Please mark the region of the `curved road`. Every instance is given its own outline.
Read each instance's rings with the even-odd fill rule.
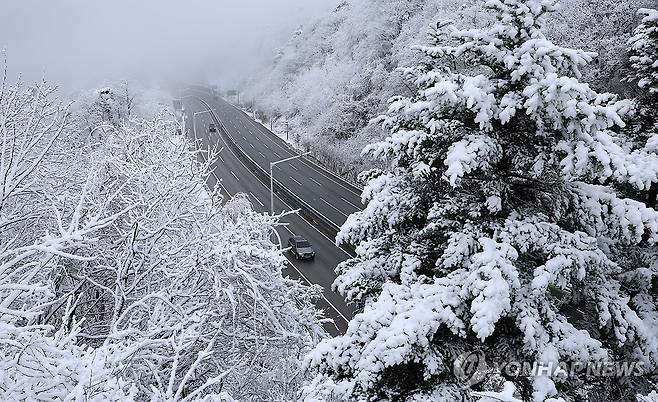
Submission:
[[[306,218],[307,214],[289,214],[282,220],[286,225],[277,230],[285,246],[290,236],[299,235],[309,239],[316,252],[315,260],[297,261],[287,252],[289,263],[286,274],[307,283],[320,285],[323,289],[323,296],[317,306],[325,311],[326,316],[333,319],[335,326],[325,325],[326,330],[335,335],[346,330],[348,320],[353,316],[354,309],[346,305],[341,296],[331,290],[331,285],[335,278],[334,267],[354,254],[349,249],[337,247],[333,239],[334,230],[342,225],[348,215],[360,208],[360,189],[337,177],[310,161],[302,158],[276,165],[273,171],[275,179],[302,200],[334,228],[328,228]],[[213,174],[208,183],[212,189],[218,180],[223,193],[229,197],[241,192],[248,196],[255,210],[269,213],[270,194],[269,183],[263,180],[263,175],[253,163],[269,174],[269,163],[298,154],[282,140],[244,113],[223,100],[212,96],[206,91],[195,90],[183,96],[188,135],[195,141],[199,149],[223,148],[213,167]],[[274,205],[275,212],[293,211],[295,208],[275,194]],[[213,122],[219,126],[217,132],[209,133],[208,125]]]

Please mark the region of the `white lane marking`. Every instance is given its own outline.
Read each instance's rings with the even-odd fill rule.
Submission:
[[[231,173],[234,177],[235,177],[238,182],[239,180],[239,179],[232,170]]]
[[[286,229],[292,236],[296,236],[295,235],[289,228],[288,225],[283,225],[284,229]]]
[[[266,159],[266,157],[263,153],[259,151],[259,153],[262,157]]]
[[[248,144],[254,149],[255,149],[254,145],[252,143]]]
[[[336,312],[345,322],[349,324],[349,320],[340,312],[336,306],[332,303],[323,295],[322,296],[322,297]],[[294,268],[297,273],[310,285],[312,285],[312,283],[291,261],[286,259],[287,263]]]
[[[302,183],[297,180],[291,176],[290,178],[299,185],[302,186]]]
[[[247,140],[247,139],[244,135],[243,138],[246,142]]]
[[[231,197],[231,194],[230,193],[222,183],[220,181],[220,186],[222,187],[229,197]]]
[[[273,151],[272,151],[275,156],[279,159],[281,159],[280,155],[277,153]]]
[[[290,166],[291,168],[297,171],[298,171],[298,168],[294,166],[295,165],[291,163]]]
[[[265,143],[262,144],[266,147],[264,148],[270,149],[268,145]]]
[[[308,178],[319,186],[321,186],[323,185],[311,177]]]
[[[329,206],[347,218],[348,215],[347,215],[343,212],[334,206],[330,203],[325,200],[321,197],[320,198],[321,202],[322,201]]]
[[[260,207],[264,207],[264,204],[251,192],[248,193],[251,195],[252,199],[253,198],[262,206]]]
[[[331,181],[349,192],[360,198],[361,193],[352,189],[352,186],[343,184],[343,183],[337,175],[331,172],[327,169],[309,159],[301,158],[302,163],[304,163],[308,166],[313,170]]]
[[[220,160],[221,160],[222,163],[225,163],[224,159],[220,156],[222,155],[218,155]]]
[[[279,170],[281,170],[280,166],[278,165],[274,165],[275,168]]]
[[[352,206],[358,210],[364,209],[363,208],[363,206],[358,206],[354,204],[342,197],[340,197],[344,202]]]

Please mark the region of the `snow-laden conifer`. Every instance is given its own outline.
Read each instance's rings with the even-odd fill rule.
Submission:
[[[638,86],[646,89],[652,94],[658,96],[658,10],[652,9],[640,9],[638,13],[643,16],[641,24],[635,29],[634,35],[629,41],[629,46],[630,60],[632,67],[632,77],[638,81]]]
[[[485,3],[497,16],[497,23],[488,28],[460,30],[447,21],[432,28],[429,45],[416,47],[425,56],[423,64],[402,71],[418,92],[412,96],[394,98],[381,122],[391,136],[366,148],[362,154],[388,161],[388,169],[365,171],[364,210],[349,216],[336,241],[355,243],[357,256],[338,266],[335,287],[351,301],[364,303],[363,311],[353,318],[345,335],[322,342],[310,355],[307,364],[321,374],[304,392],[309,400],[337,393],[359,400],[451,401],[493,397],[537,401],[575,401],[602,394],[605,401],[631,398],[648,387],[647,376],[655,374],[658,358],[658,319],[655,296],[656,260],[655,244],[658,240],[658,212],[616,190],[620,187],[642,193],[658,180],[658,157],[619,133],[634,104],[610,94],[597,92],[579,80],[579,69],[593,60],[594,54],[553,44],[541,31],[546,16],[557,7],[553,0],[490,0]],[[640,362],[647,371],[640,377],[589,377],[556,369],[538,376],[504,378],[491,371],[485,381],[472,388],[485,393],[472,394],[454,373],[453,365],[459,355],[477,350],[482,352],[491,366],[512,361],[549,365],[611,361]]]

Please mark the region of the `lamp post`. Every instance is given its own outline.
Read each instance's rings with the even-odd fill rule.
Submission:
[[[196,96],[192,95],[184,95],[183,96],[181,92],[179,99],[181,108],[182,131],[186,134],[186,129],[185,124],[186,118],[185,107],[183,104],[183,99],[189,98],[196,99]],[[198,139],[196,132],[196,125],[195,118],[197,114],[206,113],[216,110],[214,109],[211,110],[207,110],[199,112],[193,112],[192,117],[193,131],[195,139],[195,144]]]
[[[309,152],[303,154],[299,154],[288,158],[283,159],[278,161],[270,162],[270,209],[271,215],[274,215],[274,202],[273,193],[274,195],[273,186],[273,167],[277,164],[300,158],[311,153]]]

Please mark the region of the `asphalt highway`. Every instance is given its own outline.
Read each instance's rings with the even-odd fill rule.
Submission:
[[[214,147],[222,149],[213,167],[213,174],[208,183],[213,188],[218,180],[222,191],[227,199],[239,193],[246,194],[254,209],[260,212],[270,212],[270,193],[269,184],[252,164],[255,163],[269,175],[269,163],[298,154],[275,135],[244,113],[223,100],[201,91],[194,91],[183,97],[188,133],[200,149],[206,150]],[[277,230],[285,248],[289,237],[299,235],[308,239],[317,254],[313,260],[296,261],[290,253],[286,253],[289,263],[286,274],[305,283],[321,285],[323,289],[323,297],[317,305],[325,311],[326,316],[333,319],[335,326],[325,325],[326,329],[333,334],[345,331],[349,319],[353,316],[354,310],[345,304],[341,296],[331,290],[331,285],[335,278],[334,267],[352,255],[351,249],[336,246],[331,232],[325,224],[317,224],[318,220],[309,218],[307,214],[301,213],[284,216],[284,225]],[[302,200],[305,207],[312,209],[314,214],[321,214],[325,220],[339,228],[349,214],[360,208],[359,189],[335,176],[308,160],[297,159],[276,165],[273,171],[275,179]],[[275,213],[294,210],[301,205],[293,206],[277,193],[274,198]],[[209,123],[218,123],[217,132],[208,132]]]

